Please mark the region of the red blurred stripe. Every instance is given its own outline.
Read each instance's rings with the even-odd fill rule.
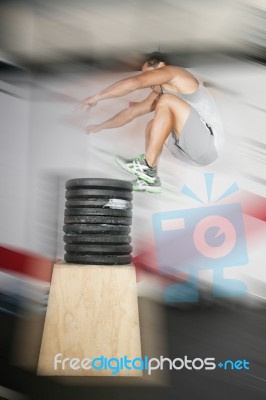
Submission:
[[[9,272],[18,273],[26,275],[36,279],[49,282],[51,278],[54,261],[52,260],[37,256],[28,252],[17,250],[0,246],[0,269],[5,270]]]

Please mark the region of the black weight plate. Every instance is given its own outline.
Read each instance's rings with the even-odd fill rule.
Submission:
[[[128,235],[107,235],[109,234],[97,235],[75,234],[71,233],[73,234],[65,234],[63,239],[65,243],[70,244],[85,244],[89,243],[94,244],[130,244],[131,242],[131,237]]]
[[[101,208],[105,207],[108,203],[109,201],[109,199],[100,199],[93,198],[89,199],[85,199],[79,198],[81,199],[71,199],[66,201],[65,205],[67,208],[70,207],[72,208],[77,207],[82,207],[97,208]]]
[[[121,199],[117,199],[118,200],[118,204],[116,206],[115,201],[116,199],[112,199],[112,201],[110,201],[110,199],[101,198],[97,199],[92,198],[90,199],[71,199],[66,201],[65,206],[68,208],[81,208],[85,207],[92,208],[98,208],[115,209],[119,209],[128,210],[132,209],[132,205],[129,201]]]
[[[95,178],[78,178],[76,179],[72,179],[67,181],[65,185],[66,189],[79,188],[111,188],[115,189],[132,191],[133,190],[133,186],[132,182],[128,181],[115,179]]]
[[[94,254],[100,255],[105,254],[130,254],[132,251],[132,246],[130,245],[109,245],[105,244],[95,245],[70,244],[69,244],[65,244],[65,251],[69,253],[81,254],[79,253]]]
[[[131,211],[123,210],[103,209],[91,208],[67,208],[65,211],[65,215],[68,216],[81,216],[85,215],[100,216],[105,216],[124,217],[132,217],[132,213]]]
[[[127,264],[131,263],[132,258],[131,255],[80,255],[68,253],[66,253],[64,257],[65,261],[69,263],[83,264],[100,265],[120,265]]]
[[[66,191],[65,195],[66,199],[84,198],[109,198],[107,199],[113,198],[129,200],[129,201],[133,199],[133,195],[130,191],[116,190],[94,189],[76,189],[72,190],[66,190]]]
[[[129,226],[125,225],[119,225],[97,224],[70,224],[68,225],[64,225],[63,230],[66,233],[90,233],[105,234],[103,233],[113,234],[126,235],[130,233],[131,229]]]
[[[64,221],[67,224],[102,224],[127,225],[131,225],[132,221],[132,218],[128,217],[124,217],[98,216],[65,216]]]

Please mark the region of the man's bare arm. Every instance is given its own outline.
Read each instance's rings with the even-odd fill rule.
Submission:
[[[154,70],[145,72],[140,74],[140,75],[118,81],[112,85],[93,96],[89,97],[82,101],[83,105],[93,106],[97,104],[101,100],[123,96],[132,92],[136,90],[153,86],[160,85],[170,82],[174,78],[175,72],[172,66],[167,66]]]
[[[155,110],[156,105],[158,100],[160,96],[155,92],[153,91],[144,101],[138,102],[121,111],[111,118],[107,120],[102,123],[95,125],[90,125],[85,128],[88,133],[93,132],[98,132],[104,129],[110,129],[123,126],[134,119],[138,117],[148,113]]]

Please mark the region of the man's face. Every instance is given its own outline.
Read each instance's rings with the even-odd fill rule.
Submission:
[[[166,65],[162,62],[161,62],[156,66],[149,66],[147,62],[145,62],[142,67],[142,72],[145,72],[154,70],[162,67]]]
[[[145,62],[142,67],[142,72],[145,72],[150,71],[156,69],[155,67],[149,66],[148,65],[148,64],[149,63]]]

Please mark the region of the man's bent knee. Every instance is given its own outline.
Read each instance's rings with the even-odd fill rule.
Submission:
[[[169,94],[163,94],[158,101],[157,106],[156,104],[156,109],[161,106],[164,105],[165,105],[169,104],[172,99],[173,95]]]
[[[189,107],[189,104],[187,103],[182,99],[172,94],[163,94],[160,98],[157,104],[156,109],[160,108],[162,106],[168,106],[169,108],[174,107],[174,108],[179,107],[185,106]]]

